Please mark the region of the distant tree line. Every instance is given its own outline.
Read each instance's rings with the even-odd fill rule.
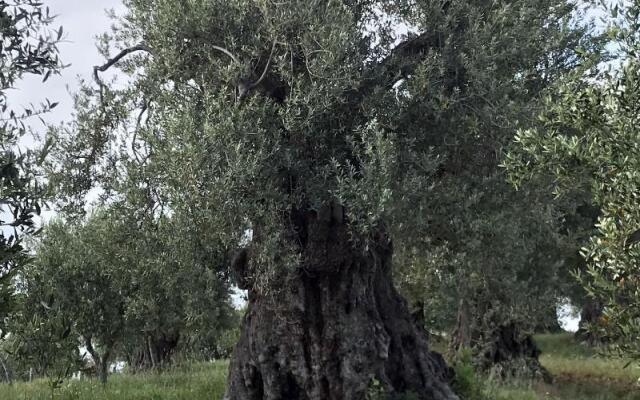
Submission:
[[[126,210],[113,205],[93,212],[85,220],[72,223],[55,220],[47,225],[35,246],[35,257],[20,273],[16,308],[10,317],[10,332],[17,365],[22,367],[13,372],[24,377],[29,368],[35,368],[38,374],[43,374],[59,360],[37,358],[43,355],[57,358],[59,351],[49,354],[60,346],[72,352],[64,356],[79,355],[79,350],[85,353],[97,376],[106,381],[110,365],[117,361],[125,361],[129,371],[160,369],[169,365],[175,360],[207,360],[229,356],[235,339],[234,334],[239,322],[238,312],[232,307],[227,280],[210,267],[226,261],[221,253],[198,254],[174,219],[159,220],[151,226],[126,218]]]

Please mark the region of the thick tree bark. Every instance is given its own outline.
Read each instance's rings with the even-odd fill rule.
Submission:
[[[391,396],[406,392],[414,393],[418,399],[445,400],[457,399],[447,384],[452,374],[440,355],[429,351],[423,331],[414,324],[405,302],[393,287],[391,273],[392,244],[382,232],[374,239],[368,248],[354,246],[344,223],[342,206],[334,206],[317,213],[310,211],[293,215],[297,225],[295,229],[303,260],[297,271],[291,273],[286,282],[273,282],[281,288],[275,298],[250,290],[248,309],[243,321],[242,332],[231,361],[226,396],[226,400],[355,400],[364,399],[371,384],[375,381]],[[245,275],[239,282],[247,284]],[[236,265],[242,272],[248,268]]]
[[[523,333],[515,322],[496,327],[479,353],[482,369],[489,371],[490,375],[497,379],[508,380],[513,378],[524,379],[551,381],[551,376],[539,361],[540,350],[533,339],[532,335]]]

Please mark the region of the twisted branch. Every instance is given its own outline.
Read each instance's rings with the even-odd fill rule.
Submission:
[[[100,98],[102,103],[104,99],[104,89],[105,85],[100,78],[99,73],[106,71],[123,58],[131,53],[139,51],[144,51],[148,53],[153,54],[152,49],[144,43],[140,43],[136,45],[125,49],[124,49],[114,57],[108,60],[105,64],[98,66],[94,66],[93,73],[94,79],[100,88]]]

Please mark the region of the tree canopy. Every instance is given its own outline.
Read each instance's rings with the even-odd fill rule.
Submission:
[[[139,207],[154,208],[150,203],[166,205],[164,211],[189,213],[215,226],[215,239],[232,247],[241,242],[248,228],[254,230],[253,252],[260,269],[272,270],[275,258],[279,268],[297,259],[284,239],[291,227],[281,220],[283,211],[300,208],[320,209],[323,204],[337,202],[343,206],[356,240],[363,240],[383,222],[401,239],[448,239],[444,222],[435,220],[449,214],[443,196],[461,191],[463,197],[482,190],[484,179],[493,179],[500,150],[518,125],[530,126],[540,93],[560,75],[586,62],[577,50],[597,48],[599,42],[589,36],[589,27],[575,25],[576,5],[560,1],[504,3],[423,1],[415,3],[341,2],[287,3],[128,1],[129,13],[104,43],[105,52],[116,46],[108,63],[95,71],[118,65],[133,81],[123,89],[113,89],[98,79],[98,87],[88,85],[78,98],[78,119],[56,133],[60,151],[51,172],[75,171],[72,181],[60,179],[60,187],[69,199],[81,199],[92,186],[100,186],[108,193],[145,197]],[[240,97],[235,93],[243,79],[260,83]],[[400,23],[408,28],[405,36],[397,31]],[[429,230],[423,235],[415,235],[416,229]],[[469,186],[469,192],[454,189]],[[262,271],[254,271],[259,282]]]
[[[332,319],[350,318],[351,275],[370,274],[379,278],[362,279],[362,293],[390,293],[387,300],[362,300],[364,315],[383,315],[388,311],[364,312],[397,301],[387,272],[392,243],[408,258],[428,259],[438,252],[451,255],[442,259],[461,298],[482,296],[476,305],[505,303],[489,326],[508,322],[506,309],[523,316],[535,306],[551,307],[511,296],[524,288],[534,298],[550,298],[566,249],[559,231],[558,212],[546,206],[549,194],[540,189],[518,194],[509,189],[499,168],[503,150],[517,129],[534,128],[545,93],[569,72],[594,65],[605,41],[593,32],[577,3],[560,0],[500,2],[474,1],[352,1],[306,2],[129,0],[127,16],[100,42],[108,61],[94,69],[94,83],[87,83],[77,98],[77,118],[52,134],[56,144],[48,168],[61,205],[72,212],[80,211],[90,189],[100,188],[103,203],[124,197],[143,218],[158,220],[171,214],[190,219],[207,244],[231,251],[244,246],[232,262],[239,286],[250,289],[250,306],[245,323],[245,334],[279,328],[277,320],[285,320],[304,331],[332,332]],[[242,338],[235,364],[255,371],[243,380],[273,379],[271,396],[303,389],[319,398],[330,395],[314,372],[294,369],[290,375],[254,360],[294,358],[253,354],[255,343]],[[126,85],[110,85],[101,75],[113,67],[127,74]],[[250,396],[252,382],[237,383],[232,376],[229,396]],[[377,372],[389,391],[406,379]],[[399,334],[380,335],[380,348],[391,345]],[[361,391],[366,379],[361,375],[348,390]],[[347,296],[325,299],[323,293],[331,289]],[[338,285],[325,276],[342,270]],[[344,302],[340,312],[333,311],[333,302]],[[369,266],[362,270],[349,268],[361,262]],[[338,343],[348,334],[336,333]],[[362,320],[358,331],[370,325]],[[298,312],[315,314],[300,318]]]
[[[520,131],[506,161],[512,182],[522,187],[532,175],[553,176],[553,191],[561,198],[579,190],[585,191],[600,210],[595,232],[582,250],[587,266],[579,278],[591,296],[604,303],[604,315],[592,328],[627,356],[638,357],[638,284],[637,275],[639,214],[637,201],[639,184],[638,166],[638,80],[640,68],[638,61],[638,20],[640,9],[636,4],[615,4],[608,9],[612,16],[608,33],[616,41],[617,55],[615,64],[601,70],[596,79],[587,79],[578,73],[559,83],[558,87],[547,99],[545,108],[539,117],[543,124],[540,128]]]
[[[216,263],[223,260],[210,259],[204,263],[196,258],[174,234],[180,230],[171,220],[163,220],[152,226],[138,224],[127,216],[126,211],[117,205],[93,211],[86,221],[76,222],[53,221],[47,225],[44,234],[36,244],[34,261],[22,271],[23,311],[14,316],[13,333],[21,338],[24,344],[38,340],[29,323],[32,314],[53,313],[63,326],[42,326],[39,330],[54,335],[63,333],[66,341],[86,349],[100,378],[106,382],[109,365],[117,359],[126,360],[132,370],[165,367],[180,349],[184,356],[204,359],[226,355],[222,336],[237,323],[230,301],[227,280],[216,272]],[[54,357],[50,352],[42,349],[43,356]]]

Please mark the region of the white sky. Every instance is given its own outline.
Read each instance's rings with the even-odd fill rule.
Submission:
[[[41,77],[28,77],[17,84],[15,89],[8,92],[9,97],[8,102],[14,109],[18,110],[31,103],[38,104],[46,98],[60,104],[49,114],[42,117],[46,122],[56,124],[69,120],[73,108],[71,94],[77,90],[79,76],[90,80],[93,66],[104,63],[104,59],[98,52],[96,48],[96,36],[109,30],[111,22],[106,13],[106,9],[114,9],[118,14],[122,14],[125,9],[120,0],[44,0],[45,5],[49,6],[52,14],[58,15],[51,28],[57,29],[61,24],[64,30],[63,41],[59,47],[62,63],[71,65],[62,71],[60,76],[52,76],[46,83],[42,83]],[[35,118],[29,123],[36,132],[42,134],[46,128]]]
[[[57,16],[49,29],[57,30],[59,26],[63,26],[63,39],[59,46],[60,58],[63,64],[68,66],[57,75],[53,75],[43,84],[41,76],[27,76],[6,92],[9,106],[18,113],[31,104],[36,106],[47,99],[60,104],[50,112],[41,116],[47,124],[57,125],[71,120],[73,105],[72,94],[78,90],[79,78],[91,81],[94,66],[106,62],[95,46],[97,35],[110,31],[110,27],[113,22],[107,15],[107,10],[113,10],[120,16],[126,9],[119,0],[44,0],[44,4],[50,8],[51,14]],[[43,138],[47,128],[36,116],[24,121],[32,130],[35,136]],[[36,138],[29,134],[20,139],[20,147],[32,147]],[[45,209],[42,214],[42,220],[47,221],[56,213]]]

